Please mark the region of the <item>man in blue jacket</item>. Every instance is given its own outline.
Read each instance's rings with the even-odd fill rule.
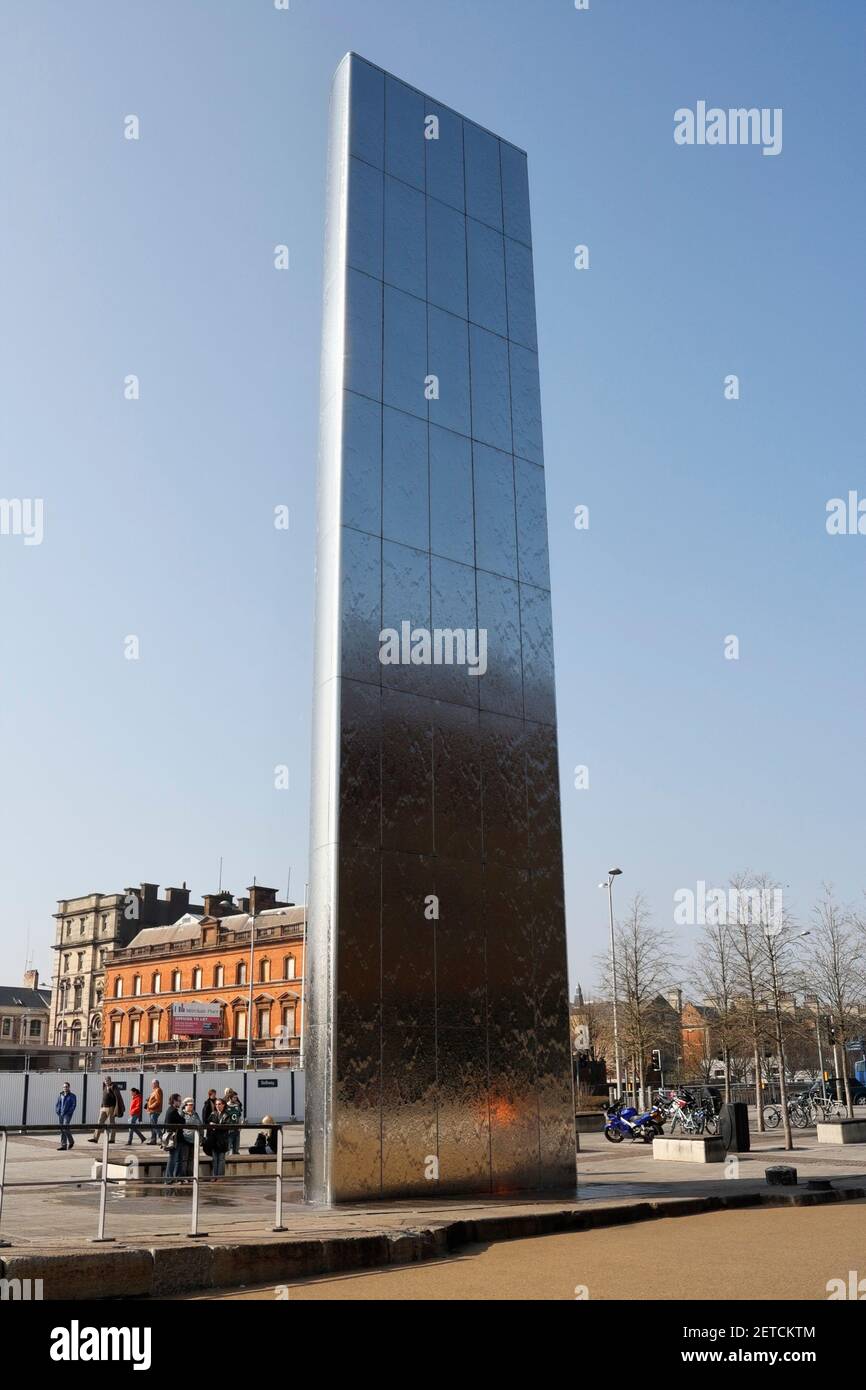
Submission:
[[[74,1140],[70,1129],[77,1104],[77,1097],[71,1090],[70,1084],[66,1081],[56,1101],[55,1110],[59,1120],[60,1132],[59,1152],[74,1148]]]

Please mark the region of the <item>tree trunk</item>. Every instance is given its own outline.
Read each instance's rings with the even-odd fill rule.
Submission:
[[[853,1103],[848,1071],[847,1058],[848,1054],[846,1046],[847,1038],[844,1028],[840,1026],[838,1032],[843,1062],[843,1073],[844,1095],[848,1117],[853,1119]],[[838,1071],[837,1074],[837,1099],[839,1099],[838,1086]]]
[[[781,1015],[777,1005],[775,1010],[776,1016],[776,1041],[779,1072],[780,1100],[785,1137],[785,1151],[792,1151],[794,1147],[792,1133],[790,1116],[787,1104],[787,1086],[785,1074]]]
[[[762,1085],[762,1074],[757,1035],[756,1030],[754,1044],[754,1067],[756,1098],[757,1122],[757,1131],[762,1134],[765,1130]]]

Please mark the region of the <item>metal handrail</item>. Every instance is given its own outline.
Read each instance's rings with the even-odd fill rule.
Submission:
[[[60,1127],[59,1122],[52,1125],[0,1125],[0,1247],[8,1247],[12,1242],[2,1236],[3,1201],[6,1190],[50,1187],[99,1185],[97,1232],[92,1243],[111,1243],[114,1238],[105,1234],[108,1186],[131,1182],[138,1189],[150,1187],[164,1188],[167,1179],[133,1178],[109,1178],[108,1173],[110,1136],[129,1127],[125,1124],[103,1125],[101,1137],[101,1171],[98,1177],[75,1177],[63,1179],[11,1182],[6,1179],[9,1135],[56,1134]],[[193,1166],[191,1174],[178,1176],[176,1182],[191,1182],[191,1215],[190,1238],[201,1238],[209,1234],[198,1229],[201,1152],[201,1138],[213,1126],[199,1122],[193,1124],[181,1122],[159,1124],[160,1131],[193,1130]],[[262,1155],[276,1161],[275,1222],[271,1229],[279,1232],[286,1229],[282,1222],[284,1142],[282,1122],[277,1122],[277,1153]],[[230,1121],[219,1127],[230,1131],[262,1130],[262,1122]],[[233,1175],[224,1175],[223,1180],[234,1182],[263,1181],[267,1174]],[[63,1125],[64,1130],[71,1134],[94,1131],[94,1124]]]

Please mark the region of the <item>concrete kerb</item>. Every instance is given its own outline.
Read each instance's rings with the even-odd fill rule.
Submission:
[[[866,1187],[860,1186],[821,1192],[784,1189],[653,1200],[591,1208],[570,1207],[546,1212],[472,1218],[405,1230],[333,1236],[189,1244],[180,1242],[145,1248],[122,1247],[111,1250],[7,1253],[0,1263],[0,1276],[9,1279],[42,1279],[45,1299],[79,1300],[164,1298],[183,1293],[204,1293],[242,1286],[262,1286],[294,1279],[428,1261],[454,1252],[463,1247],[550,1234],[575,1232],[730,1209],[788,1206],[810,1206],[866,1199]]]

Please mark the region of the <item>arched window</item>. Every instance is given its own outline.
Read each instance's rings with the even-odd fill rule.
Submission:
[[[235,983],[238,985],[243,985],[247,983],[247,969],[245,961],[241,961],[236,965],[235,978]]]
[[[137,1015],[130,1018],[130,1036],[129,1041],[132,1046],[137,1045],[140,1040],[140,1016]]]
[[[197,966],[193,969],[192,976],[192,988],[199,991],[202,987],[202,971],[201,967]]]
[[[296,961],[294,955],[289,955],[286,959],[284,969],[284,978],[292,980],[296,978]]]
[[[135,974],[133,981],[133,994],[136,996],[140,996],[141,992],[141,975]]]
[[[158,1013],[150,1016],[148,1026],[148,1040],[152,1043],[157,1043],[159,1040],[159,1027],[160,1021]]]
[[[152,976],[151,987],[151,991],[154,995],[160,993],[161,989],[161,971],[155,971]]]
[[[296,1036],[295,1022],[296,1018],[296,1008],[294,1004],[290,1004],[282,1006],[282,1026],[286,1036],[291,1037]]]
[[[122,977],[116,977],[114,984],[114,998],[123,998],[123,982]]]
[[[172,987],[173,991],[178,992],[182,990],[182,972],[179,970],[175,970],[172,975]]]
[[[235,1038],[239,1040],[245,1040],[247,1035],[246,1025],[247,1019],[246,1010],[242,1008],[235,1011]]]
[[[122,1017],[116,1017],[111,1019],[110,1029],[111,1037],[111,1047],[120,1047],[122,1038]]]
[[[213,984],[215,988],[223,987],[224,981],[224,968],[222,964],[219,964],[214,967],[213,978]]]
[[[267,958],[263,958],[260,963],[259,968],[259,983],[265,983],[269,982],[271,977],[270,972],[270,960]]]
[[[259,1005],[257,1012],[258,1034],[259,1039],[265,1039],[270,1038],[271,1034],[270,1028],[271,1010],[270,1005]]]

